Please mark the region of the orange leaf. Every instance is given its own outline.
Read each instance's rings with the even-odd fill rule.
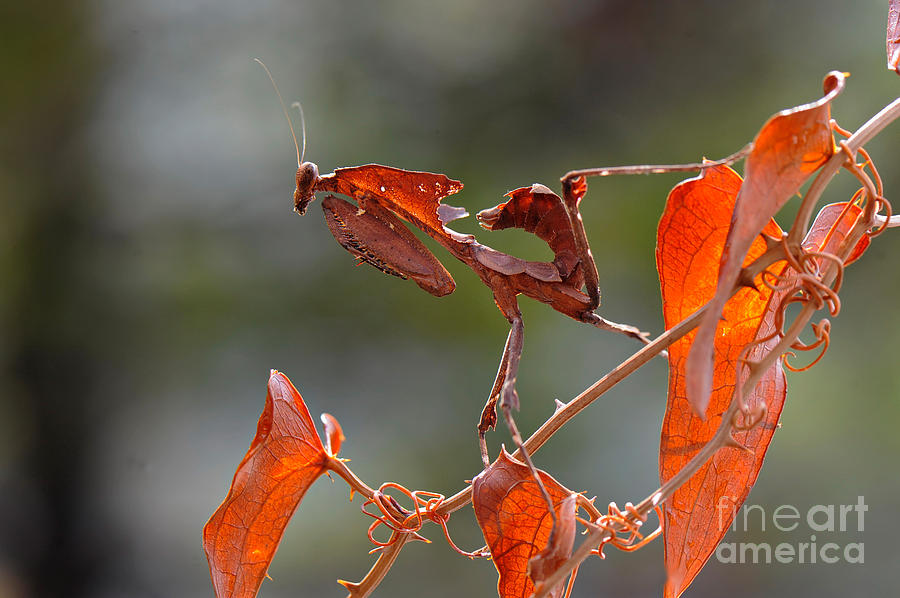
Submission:
[[[323,413],[320,417],[324,427],[326,435],[326,449],[328,454],[335,457],[339,452],[345,437],[341,427],[337,419],[329,413]]]
[[[830,101],[843,89],[844,75],[833,71],[825,79],[825,96],[816,102],[778,113],[765,124],[754,141],[754,147],[746,161],[745,178],[738,195],[719,267],[715,293],[697,331],[696,338],[687,361],[687,395],[693,409],[703,417],[709,404],[713,378],[713,343],[716,329],[749,250],[766,224],[812,173],[828,160],[835,150],[830,125]]]
[[[662,505],[666,564],[669,575],[665,596],[678,596],[690,583],[705,563],[731,523],[732,509],[741,504],[755,481],[782,407],[786,388],[784,374],[779,363],[768,370],[747,402],[753,406],[765,400],[768,410],[767,421],[752,430],[734,434],[740,442],[754,450],[754,454],[731,448],[721,450]],[[741,178],[727,165],[706,169],[701,176],[682,182],[671,191],[658,231],[657,258],[667,330],[688,316],[710,299],[714,293],[719,259],[725,243],[734,203],[741,185]],[[675,342],[669,349],[669,392],[660,445],[660,478],[663,483],[675,475],[714,435],[731,400],[735,386],[735,362],[743,347],[754,340],[772,291],[760,283],[758,292],[749,288],[741,289],[725,307],[724,318],[716,330],[714,380],[707,420],[697,417],[687,400],[685,389],[685,364],[694,332]],[[747,261],[754,259],[765,251],[765,242],[758,236],[749,249]],[[781,229],[771,219],[762,231],[773,236],[780,237]],[[718,508],[724,496],[728,501],[722,514]]]
[[[847,202],[840,202],[824,206],[814,220],[802,246],[808,251],[833,252],[837,251],[839,245],[863,211],[858,205],[848,206]],[[857,260],[868,247],[870,242],[870,237],[865,234],[843,264],[847,265]]]
[[[576,530],[577,494],[572,493],[559,505],[558,514],[557,533],[551,535],[546,547],[536,556],[529,561],[528,572],[537,589],[570,558],[574,544]],[[563,590],[564,586],[560,585],[550,591],[551,598],[556,598]]]
[[[669,575],[665,596],[676,597],[686,589],[714,551],[755,482],[782,410],[786,389],[780,358],[766,373],[746,401],[751,407],[766,403],[767,418],[752,430],[735,432],[735,438],[754,453],[732,448],[722,449],[662,505],[665,536],[666,567]],[[672,189],[659,228],[657,254],[667,329],[691,313],[713,294],[716,265],[724,243],[731,209],[741,183],[737,174],[727,167],[717,167]],[[776,312],[793,278],[782,261],[771,268],[784,274],[783,291],[775,293],[756,279],[760,292],[742,288],[725,307],[724,320],[716,330],[714,384],[707,421],[696,415],[685,396],[685,361],[691,342],[689,334],[669,348],[670,369],[668,402],[661,435],[660,456],[660,478],[663,483],[675,475],[714,435],[735,390],[735,362],[744,345],[773,333]],[[834,252],[855,221],[861,210],[845,203],[826,206],[817,216],[804,243],[805,250]],[[758,359],[778,341],[777,337],[753,348],[747,358]],[[757,238],[748,252],[748,262],[765,250],[762,238]],[[862,237],[847,263],[858,257],[868,245],[868,237]],[[762,232],[776,237],[782,232],[772,220]],[[823,258],[819,258],[820,267],[828,264]]]
[[[900,74],[900,0],[890,0],[889,6],[887,30],[886,40],[887,44],[887,66],[889,70],[892,70]]]
[[[316,479],[326,471],[328,459],[307,408],[298,392],[285,375],[273,370],[270,375],[265,406],[258,423],[257,432],[247,453],[237,468],[229,493],[204,527],[203,541],[217,598],[251,598],[256,596],[288,522],[306,492]]]
[[[473,505],[478,523],[481,528],[499,574],[498,593],[501,598],[526,598],[534,592],[534,582],[529,575],[529,562],[547,547],[552,527],[552,518],[538,486],[532,477],[526,465],[515,460],[504,449],[497,460],[473,480]],[[564,502],[572,493],[561,485],[549,474],[539,471],[543,484],[551,496],[560,522],[570,520],[574,529],[574,501]],[[549,560],[555,560],[558,568],[560,552],[557,548],[555,555],[539,560],[542,575],[549,575]],[[559,545],[565,544],[566,530],[561,530]],[[564,503],[573,513],[562,513]]]

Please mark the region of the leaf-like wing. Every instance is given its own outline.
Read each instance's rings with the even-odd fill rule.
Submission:
[[[552,518],[538,486],[525,465],[511,458],[504,449],[498,459],[473,480],[473,505],[478,523],[481,528],[499,574],[498,591],[500,598],[526,598],[534,592],[534,582],[529,575],[529,562],[547,547],[552,528]],[[574,513],[563,513],[562,506],[574,510],[574,501],[564,502],[572,493],[545,472],[538,471],[543,483],[552,499],[560,521],[569,520],[574,528]],[[560,556],[557,549],[556,554],[538,562],[548,567],[552,558]]]
[[[687,363],[687,396],[693,408],[701,416],[706,413],[713,381],[713,342],[716,329],[749,250],[766,224],[812,173],[827,161],[834,152],[834,143],[830,125],[830,102],[843,88],[844,74],[832,71],[825,79],[825,96],[816,102],[778,113],[765,124],[754,141],[754,147],[746,161],[745,178],[738,195],[720,264],[716,291],[699,327]]]
[[[784,373],[779,362],[767,371],[751,396],[746,398],[750,406],[765,401],[769,410],[765,422],[752,430],[734,434],[740,442],[754,450],[753,454],[733,448],[721,450],[662,505],[666,563],[669,579],[666,590],[666,597],[678,596],[690,583],[706,562],[731,523],[734,511],[745,499],[756,478],[782,409],[786,388]],[[719,260],[726,238],[733,206],[741,184],[741,178],[726,165],[705,170],[702,176],[679,183],[671,192],[658,230],[657,259],[666,328],[670,328],[708,301],[715,291]],[[697,416],[685,396],[685,365],[693,332],[676,342],[669,348],[669,385],[667,406],[662,428],[660,448],[660,478],[663,483],[675,475],[714,435],[731,400],[735,385],[735,362],[744,346],[756,338],[772,290],[759,283],[760,292],[747,288],[741,289],[727,305],[715,336],[714,354],[715,358],[713,389],[706,420]],[[765,242],[758,236],[748,250],[747,261],[754,259],[765,250]],[[782,231],[771,219],[764,229],[764,233],[778,237]]]
[[[229,493],[203,529],[203,541],[217,598],[253,598],[257,593],[289,520],[308,489],[318,477],[326,471],[328,457],[301,396],[285,375],[273,370],[269,379],[265,406],[258,423],[257,432],[245,456],[238,466]]]
[[[450,294],[455,288],[455,282],[441,263],[424,245],[393,213],[374,202],[369,202],[364,210],[332,195],[328,195],[321,203],[329,229],[338,243],[359,260],[367,262],[382,272],[404,279],[410,278],[422,289],[438,297]]]
[[[370,202],[376,202],[406,220],[414,223],[433,237],[465,242],[469,237],[446,228],[445,223],[462,215],[458,210],[441,204],[442,199],[461,190],[463,186],[461,182],[450,179],[442,174],[404,170],[380,165],[371,164],[362,166],[336,169],[333,173],[321,177],[317,184],[317,190],[334,192],[353,197],[364,210]]]

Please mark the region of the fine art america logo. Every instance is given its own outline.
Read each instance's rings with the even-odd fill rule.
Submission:
[[[813,505],[804,511],[793,505],[781,505],[768,512],[761,505],[745,505],[739,509],[736,497],[722,496],[717,506],[719,521],[719,529],[724,529],[729,520],[734,519],[729,531],[769,535],[774,532],[783,535],[790,534],[782,542],[753,542],[731,541],[726,537],[716,550],[716,557],[719,562],[733,564],[769,564],[773,563],[792,564],[832,564],[840,562],[859,564],[864,563],[864,543],[845,540],[855,540],[858,533],[864,532],[864,516],[868,509],[863,496],[858,496],[856,504]],[[838,537],[838,532],[846,535]]]

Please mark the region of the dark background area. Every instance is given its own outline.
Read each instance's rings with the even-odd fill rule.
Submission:
[[[900,80],[884,70],[885,2],[487,2],[213,1],[95,2],[62,1],[6,4],[0,11],[0,434],[0,598],[212,596],[199,530],[223,497],[256,427],[270,367],[290,375],[314,413],[333,412],[349,437],[342,452],[370,485],[389,480],[450,495],[480,469],[474,426],[495,372],[508,326],[475,276],[446,258],[459,289],[443,300],[354,262],[330,237],[316,203],[304,219],[290,212],[295,159],[283,115],[255,56],[266,60],[288,99],[302,100],[308,122],[308,155],[322,170],[371,162],[445,173],[467,185],[450,203],[475,211],[498,203],[506,190],[540,181],[558,190],[557,178],[572,167],[686,161],[727,155],[746,143],[773,112],[820,97],[822,76],[833,68],[853,73],[833,112],[843,127],[854,129],[899,94]],[[889,230],[847,274],[842,315],[834,321],[830,354],[812,371],[791,375],[783,422],[749,502],[765,508],[867,502],[866,528],[827,536],[838,543],[865,542],[865,565],[707,565],[688,596],[797,596],[892,595],[896,590],[900,391],[897,235]],[[657,487],[657,446],[666,393],[666,365],[658,359],[610,392],[554,438],[535,460],[568,487],[598,495],[599,504],[641,499]],[[655,229],[669,188],[683,176],[665,175],[593,181],[583,209],[603,289],[602,315],[656,332],[663,328],[654,260]],[[315,485],[286,535],[260,596],[345,596],[335,578],[359,580],[371,564],[364,519],[341,483]],[[544,306],[523,299],[527,335],[518,386],[523,405],[518,425],[528,433],[551,413],[554,399],[569,400],[635,350],[634,342],[571,322]],[[469,562],[451,552],[431,527],[432,545],[409,545],[376,596],[493,596],[497,575],[488,561]],[[661,542],[637,553],[590,561],[581,570],[575,596],[660,595],[664,577]],[[900,126],[895,124],[868,146],[883,173],[889,200],[899,189]],[[483,242],[537,260],[550,252],[527,234],[480,232]],[[472,549],[482,544],[468,508],[450,522],[458,543]],[[754,529],[730,541],[809,542],[808,534]],[[845,200],[857,185],[842,174],[825,200]],[[502,429],[491,437],[493,452],[509,439]],[[476,232],[472,218],[455,228]]]

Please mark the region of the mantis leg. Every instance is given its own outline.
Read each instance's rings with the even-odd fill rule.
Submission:
[[[515,384],[524,341],[524,324],[520,314],[516,314],[511,319],[511,327],[506,342],[498,371],[488,399],[483,409],[478,427],[479,443],[483,460],[486,466],[490,463],[485,440],[485,434],[490,429],[495,428],[497,420],[496,408],[499,400],[501,408],[511,407],[518,410],[519,402]],[[521,438],[518,439],[517,446],[521,446]]]
[[[590,299],[589,311],[593,312],[600,304],[599,278],[595,262],[590,249],[579,208],[580,202],[587,190],[585,178],[591,176],[647,174],[696,171],[715,166],[734,163],[749,154],[753,144],[749,144],[737,152],[720,160],[696,163],[659,165],[644,165],[592,168],[571,171],[561,178],[564,204],[575,236],[576,246],[583,270],[586,291]],[[606,321],[601,318],[599,323],[593,321],[589,322],[600,327],[633,336],[636,330],[639,339],[648,342],[644,335],[632,327],[621,325]]]
[[[519,409],[519,401],[515,386],[519,364],[524,342],[524,324],[520,313],[517,311],[509,318],[511,326],[497,375],[489,398],[484,408],[478,428],[482,458],[486,468],[490,462],[484,436],[486,431],[496,424],[496,407],[498,401],[513,440],[548,506],[555,530],[557,518],[552,499],[531,459],[514,419],[512,411]]]
[[[563,200],[574,235],[584,278],[584,283],[589,299],[589,304],[581,316],[581,320],[598,328],[615,332],[634,338],[645,343],[649,343],[648,333],[644,332],[633,326],[616,323],[605,319],[593,312],[600,304],[599,275],[587,238],[579,206],[587,187],[582,177],[563,180]]]
[[[563,179],[562,189],[563,193],[563,200],[575,238],[576,248],[581,263],[585,287],[590,300],[587,312],[593,312],[600,304],[599,276],[594,258],[590,249],[579,207],[580,202],[588,188],[582,176],[571,179]]]

